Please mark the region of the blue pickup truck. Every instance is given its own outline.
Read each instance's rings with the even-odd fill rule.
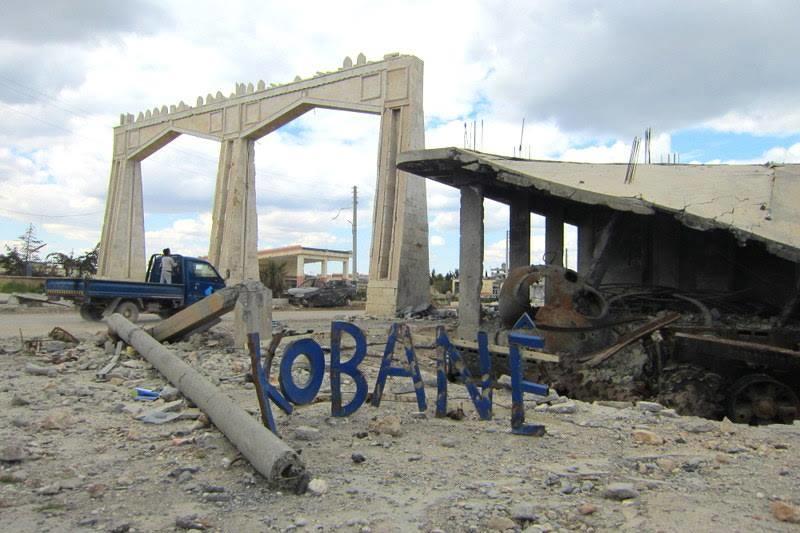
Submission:
[[[85,320],[98,321],[114,312],[121,314],[134,323],[141,312],[156,313],[163,318],[167,317],[224,287],[225,281],[211,264],[201,259],[176,255],[170,256],[178,263],[172,277],[173,284],[159,284],[161,269],[161,254],[154,254],[149,260],[144,282],[98,279],[48,279],[44,285],[48,297],[59,297],[71,300],[80,306],[80,314]]]

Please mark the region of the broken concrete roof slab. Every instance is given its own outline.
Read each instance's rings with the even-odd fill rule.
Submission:
[[[625,183],[627,164],[607,164],[518,159],[451,147],[404,152],[399,155],[397,165],[400,169],[455,187],[467,184],[481,184],[486,197],[505,203],[525,189],[533,195],[541,195],[571,203],[590,205],[602,205],[614,210],[649,215],[659,212],[669,213],[688,227],[699,230],[722,229],[731,232],[742,243],[750,239],[763,242],[771,253],[794,262],[800,261],[800,164],[737,165],[638,164],[633,182]]]

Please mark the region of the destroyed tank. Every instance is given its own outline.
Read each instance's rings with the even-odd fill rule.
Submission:
[[[535,362],[528,364],[527,377],[535,381],[548,383],[560,393],[585,401],[654,399],[682,413],[719,419],[725,416],[736,422],[749,424],[790,423],[800,415],[800,350],[800,327],[793,323],[779,324],[779,315],[751,303],[733,301],[725,295],[707,292],[687,293],[665,288],[628,285],[605,285],[595,288],[575,271],[555,265],[534,265],[512,269],[501,288],[496,316],[484,318],[481,328],[489,333],[491,343],[506,345],[508,332],[524,323],[519,319],[527,314],[533,324],[533,332],[546,340],[542,351],[560,355],[560,364]],[[532,293],[542,294],[541,284],[547,294],[547,303],[530,298]],[[501,363],[495,371],[506,372]]]

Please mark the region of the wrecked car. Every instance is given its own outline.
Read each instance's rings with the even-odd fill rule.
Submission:
[[[307,307],[322,307],[349,306],[356,295],[356,286],[347,280],[331,280],[327,281],[321,278],[311,278],[304,281],[299,287],[293,288],[288,290],[289,300],[289,304],[300,305]]]

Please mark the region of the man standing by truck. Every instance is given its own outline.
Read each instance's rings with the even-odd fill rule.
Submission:
[[[171,256],[169,248],[165,248],[162,252],[161,264],[160,283],[172,284],[172,274],[176,264],[175,260]]]

